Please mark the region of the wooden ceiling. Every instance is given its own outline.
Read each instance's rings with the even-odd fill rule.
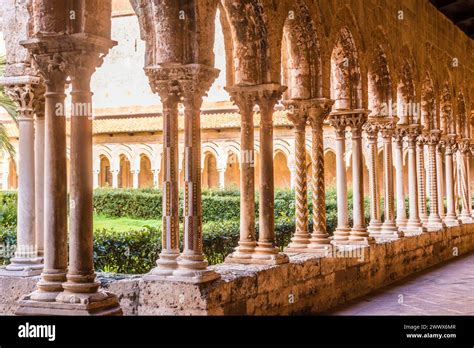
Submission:
[[[474,0],[429,0],[433,5],[463,31],[471,38],[474,39]]]

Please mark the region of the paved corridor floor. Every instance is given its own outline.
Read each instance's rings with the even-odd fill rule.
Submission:
[[[474,253],[467,255],[411,276],[367,296],[350,302],[325,314],[331,315],[474,315]]]

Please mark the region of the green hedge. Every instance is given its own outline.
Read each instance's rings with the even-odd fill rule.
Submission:
[[[94,260],[96,270],[110,272],[135,274],[148,272],[155,266],[155,262],[161,249],[161,230],[149,227],[145,227],[139,231],[119,232],[111,230],[94,230]],[[209,263],[214,264],[223,262],[226,256],[232,252],[237,245],[239,238],[239,221],[228,220],[203,224],[203,251]],[[294,229],[294,220],[277,220],[275,226],[276,237],[278,245],[282,248],[288,244]]]

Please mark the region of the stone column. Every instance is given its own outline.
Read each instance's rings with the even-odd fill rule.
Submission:
[[[445,216],[445,209],[444,204],[445,190],[444,181],[445,183],[444,174],[444,169],[443,162],[445,147],[445,143],[446,143],[444,139],[441,139],[436,147],[436,162],[437,182],[438,204],[438,212],[441,219],[444,220]]]
[[[112,188],[118,188],[119,186],[119,180],[118,176],[120,172],[120,170],[118,169],[112,169],[110,170],[112,177]]]
[[[203,254],[202,237],[202,214],[201,191],[201,143],[200,110],[203,98],[219,73],[216,69],[200,65],[184,66],[178,79],[180,85],[182,98],[185,109],[184,116],[185,173],[184,178],[184,248],[178,260],[178,269],[173,274],[181,280],[196,283],[206,282],[219,278],[219,274],[207,268],[208,264]]]
[[[438,192],[437,188],[438,182],[437,176],[436,153],[436,148],[440,140],[440,130],[432,130],[429,135],[427,139],[428,145],[428,153],[429,173],[430,195],[430,214],[428,220],[427,227],[429,231],[436,231],[445,227],[446,227],[442,221],[439,215],[438,210]]]
[[[100,171],[99,169],[95,169],[92,171],[93,179],[93,189],[95,189],[99,188],[100,184],[99,186]]]
[[[151,171],[153,172],[153,186],[154,188],[158,188],[159,186],[159,176],[160,170],[155,169],[155,170]]]
[[[44,153],[45,141],[44,137],[45,133],[45,121],[44,117],[45,113],[44,94],[44,89],[36,110],[35,127],[35,171],[35,217],[36,243],[39,257],[44,255]]]
[[[280,98],[286,87],[276,84],[267,84],[258,86],[258,98],[257,103],[260,108],[260,123],[259,127],[260,143],[260,174],[259,197],[259,236],[255,250],[255,257],[274,264],[285,263],[289,261],[288,256],[280,253],[275,239],[274,222],[274,196],[273,139],[273,118],[274,106]]]
[[[325,181],[324,170],[325,166],[324,161],[324,153],[323,124],[329,114],[334,103],[334,100],[322,98],[320,99],[314,99],[311,104],[309,110],[309,121],[312,128],[312,180],[313,230],[308,248],[315,251],[324,250],[329,253],[331,246],[329,236],[327,232],[326,217],[326,208]],[[306,178],[306,171],[304,175]]]
[[[366,135],[369,156],[368,160],[369,172],[369,185],[370,207],[370,222],[368,228],[369,234],[372,236],[380,236],[382,224],[380,212],[380,193],[378,185],[378,177],[379,173],[378,162],[378,151],[377,147],[378,139],[378,128],[377,124],[369,121],[364,126],[364,131]]]
[[[420,134],[417,139],[416,148],[417,170],[417,175],[418,201],[418,205],[420,220],[424,226],[427,222],[428,218],[426,206],[426,193],[425,189],[426,185],[425,172],[424,147],[426,140],[424,135]]]
[[[151,68],[145,69],[147,75],[153,92],[159,94],[163,108],[162,112],[163,118],[163,166],[161,169],[163,172],[163,184],[162,182],[163,196],[162,231],[162,248],[158,259],[156,262],[157,266],[147,275],[143,279],[168,279],[178,267],[177,259],[179,255],[179,174],[178,158],[179,156],[178,133],[178,113],[179,91],[169,80],[168,71],[162,68]]]
[[[381,130],[383,142],[384,150],[384,194],[385,192],[384,201],[385,208],[384,211],[384,220],[381,233],[383,237],[396,238],[404,236],[395,223],[393,177],[393,163],[392,158],[393,154],[392,149],[392,138],[394,130],[394,125],[392,121],[389,121],[381,126]]]
[[[455,133],[448,136],[445,148],[445,167],[446,177],[446,197],[447,209],[446,214],[444,220],[447,226],[458,226],[459,222],[458,217],[456,213],[455,196],[455,192],[454,188],[455,184],[454,175],[453,154],[455,154],[457,149],[456,137]]]
[[[219,188],[220,190],[224,190],[225,188],[225,176],[226,168],[220,168],[218,169],[219,181]]]
[[[458,148],[458,181],[461,203],[461,211],[459,215],[460,220],[464,223],[472,223],[471,212],[471,199],[469,196],[469,184],[468,180],[469,164],[470,140],[466,138],[460,140]]]
[[[329,122],[335,129],[336,136],[335,140],[336,154],[336,181],[337,203],[337,219],[338,221],[336,230],[334,232],[334,237],[333,241],[336,243],[344,242],[348,242],[350,232],[348,214],[348,206],[347,183],[345,160],[345,137],[346,121],[344,116],[333,112],[329,117]]]
[[[257,94],[255,90],[249,87],[234,86],[226,88],[230,95],[232,100],[238,106],[241,118],[240,143],[241,148],[240,157],[240,236],[238,245],[234,252],[226,258],[226,262],[233,263],[253,263],[252,257],[256,246],[255,231],[255,176],[254,171],[255,167],[254,156],[254,118],[253,109],[256,102]]]
[[[406,214],[405,202],[404,187],[403,159],[403,139],[405,135],[405,131],[401,128],[397,128],[394,132],[393,136],[395,147],[394,151],[395,153],[395,160],[396,182],[396,202],[397,206],[396,211],[396,223],[399,229],[404,229],[406,226],[408,220]]]
[[[351,244],[373,244],[375,241],[373,237],[370,237],[366,227],[364,210],[364,196],[363,165],[362,142],[362,127],[365,123],[367,119],[367,113],[355,113],[348,116],[348,121],[351,128],[352,142],[352,162],[353,196],[353,226],[350,233],[349,240]]]
[[[140,170],[136,169],[132,170],[131,169],[132,177],[132,186],[134,189],[138,189],[139,187],[139,176]]]
[[[67,73],[65,69],[66,63],[63,56],[59,54],[42,54],[35,56],[35,60],[39,67],[39,71],[43,76],[46,84],[45,101],[45,138],[44,161],[44,266],[41,279],[37,284],[37,290],[26,298],[31,300],[49,302],[54,301],[59,293],[63,290],[62,284],[66,281],[66,274],[68,257],[67,238],[67,191],[66,162],[66,123],[64,109],[65,93],[64,95]],[[89,171],[86,176],[91,176]]]
[[[419,216],[418,193],[418,182],[417,151],[416,149],[418,136],[418,125],[407,126],[406,140],[408,149],[408,181],[409,187],[408,191],[409,199],[409,218],[406,227],[406,232],[421,233],[425,231],[425,229],[422,224]]]
[[[17,212],[18,216],[17,231],[17,244],[15,254],[10,263],[2,273],[18,276],[31,276],[40,274],[43,266],[41,257],[39,256],[36,243],[35,224],[35,179],[34,124],[34,113],[35,105],[38,101],[39,96],[37,92],[40,81],[39,77],[32,77],[27,76],[16,78],[19,82],[12,85],[5,85],[7,95],[16,103],[18,114],[19,140],[18,161],[18,195]],[[15,78],[3,79],[2,84],[9,80],[13,81]]]
[[[91,78],[96,68],[103,63],[103,52],[87,51],[80,51],[66,54],[68,74],[72,82],[71,100],[72,98],[70,146],[70,185],[69,262],[66,275],[67,281],[62,284],[64,291],[57,296],[56,301],[73,306],[69,310],[76,311],[78,315],[91,314],[97,315],[99,313],[109,315],[122,313],[119,304],[117,296],[104,291],[99,291],[100,284],[96,279],[93,258],[93,180],[90,174],[93,166],[92,113],[92,95],[90,87]]]
[[[289,110],[287,116],[294,126],[295,148],[295,162],[294,166],[295,178],[295,211],[296,229],[289,245],[285,248],[285,252],[299,252],[306,251],[310,242],[310,235],[308,227],[308,207],[307,184],[306,149],[306,135],[307,111],[302,101],[295,101],[286,103]]]

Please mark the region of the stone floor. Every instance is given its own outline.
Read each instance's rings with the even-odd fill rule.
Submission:
[[[367,296],[350,302],[325,314],[332,315],[474,315],[474,252],[463,256],[448,263],[426,270],[387,287],[381,289]]]

